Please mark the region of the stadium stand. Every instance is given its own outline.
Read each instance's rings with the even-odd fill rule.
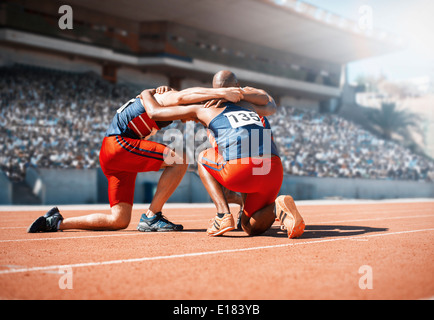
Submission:
[[[45,168],[93,168],[99,166],[98,156],[99,148],[107,126],[120,102],[129,100],[133,93],[130,88],[120,85],[114,85],[91,73],[73,73],[23,66],[0,68],[0,82],[1,110],[0,114],[1,130],[0,162],[2,170],[13,180],[23,179],[26,166],[31,166]]]
[[[323,114],[312,111],[300,110],[289,107],[285,108],[281,107],[276,115],[270,118],[270,123],[272,127],[276,142],[280,148],[285,172],[293,175],[323,177],[364,178],[373,179],[419,180],[432,181],[434,172],[434,163],[426,158],[415,154],[394,142],[380,139],[358,125],[334,114]]]
[[[116,109],[122,104],[138,93],[136,88],[124,85],[110,83],[94,73],[75,73],[18,65],[0,68],[0,167],[12,181],[19,181],[24,179],[27,167],[44,168],[99,168],[99,148],[107,127]],[[323,114],[315,111],[301,110],[288,106],[281,106],[276,115],[269,117],[275,140],[280,150],[286,174],[302,176],[429,181],[434,181],[434,162],[415,154],[395,143],[377,138],[361,127],[334,114]],[[186,126],[180,122],[176,122],[167,128],[185,130]],[[156,141],[163,142],[164,130],[151,138]],[[195,124],[195,131],[199,130],[202,126]],[[194,163],[190,169],[196,169]]]

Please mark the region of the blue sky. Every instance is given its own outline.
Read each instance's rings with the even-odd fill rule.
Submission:
[[[358,22],[360,17],[359,8],[364,5],[371,6],[373,15],[373,28],[384,30],[404,37],[408,42],[407,48],[398,52],[355,62],[349,64],[349,77],[351,81],[360,74],[377,76],[383,74],[390,80],[402,80],[423,77],[430,77],[434,82],[434,0],[303,0],[303,2],[309,3]]]

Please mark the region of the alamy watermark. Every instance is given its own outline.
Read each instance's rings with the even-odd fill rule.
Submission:
[[[363,5],[361,6],[360,6],[358,11],[359,15],[358,24],[359,29],[363,31],[372,31],[374,23],[373,22],[373,10],[371,6],[367,5]]]
[[[358,272],[358,273],[362,275],[359,279],[359,280],[358,284],[360,289],[364,290],[369,289],[369,290],[373,289],[373,270],[371,266],[367,265],[363,265],[359,267]]]
[[[69,30],[73,29],[73,10],[71,6],[67,5],[63,5],[59,7],[58,13],[63,15],[59,18],[58,23],[58,25],[61,30],[64,30],[69,29]]]
[[[59,267],[58,273],[62,275],[59,280],[58,283],[60,289],[63,290],[67,289],[72,290],[73,288],[73,272],[72,267],[68,266],[61,266],[63,267]]]
[[[217,134],[219,142],[218,147],[219,153],[222,157],[221,161],[225,162],[222,158],[227,155],[232,159],[239,159],[238,164],[253,164],[252,175],[265,175],[269,173],[271,169],[271,162],[264,159],[269,159],[272,152],[272,147],[273,141],[271,129],[252,129],[248,130],[239,128],[235,131],[226,129],[218,130]],[[196,131],[194,126],[194,122],[187,122],[184,132],[178,129],[165,129],[163,136],[163,143],[167,145],[167,148],[174,151],[174,153],[166,152],[164,156],[164,162],[169,165],[176,164],[183,164],[185,160],[187,164],[195,164],[200,158],[201,153],[206,150],[213,147],[207,139],[208,135],[207,129],[200,129]],[[210,159],[209,160],[214,161],[217,159]]]

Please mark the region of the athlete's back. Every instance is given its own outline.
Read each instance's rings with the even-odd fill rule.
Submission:
[[[208,127],[212,132],[215,142],[219,148],[219,151],[225,160],[229,160],[250,157],[257,157],[267,155],[279,155],[273,140],[270,126],[267,119],[259,116],[256,112],[236,105],[231,103],[225,103],[225,110],[219,114],[210,121]]]

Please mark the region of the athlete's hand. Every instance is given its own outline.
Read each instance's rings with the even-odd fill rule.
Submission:
[[[213,100],[208,100],[204,105],[203,107],[205,108],[209,108],[214,107],[212,108],[217,108],[223,103],[227,101],[228,100],[222,99],[211,99]]]
[[[156,93],[161,94],[165,93],[165,92],[174,90],[174,89],[168,86],[161,86],[156,89]]]
[[[243,99],[243,92],[241,88],[237,87],[232,87],[228,88],[224,88],[225,92],[224,94],[224,98],[228,101],[235,103],[236,103]]]
[[[142,91],[140,95],[136,96],[136,98],[142,98],[140,97],[144,94],[150,94],[152,96],[156,93],[156,89],[154,88],[150,88],[152,89],[147,89]]]

